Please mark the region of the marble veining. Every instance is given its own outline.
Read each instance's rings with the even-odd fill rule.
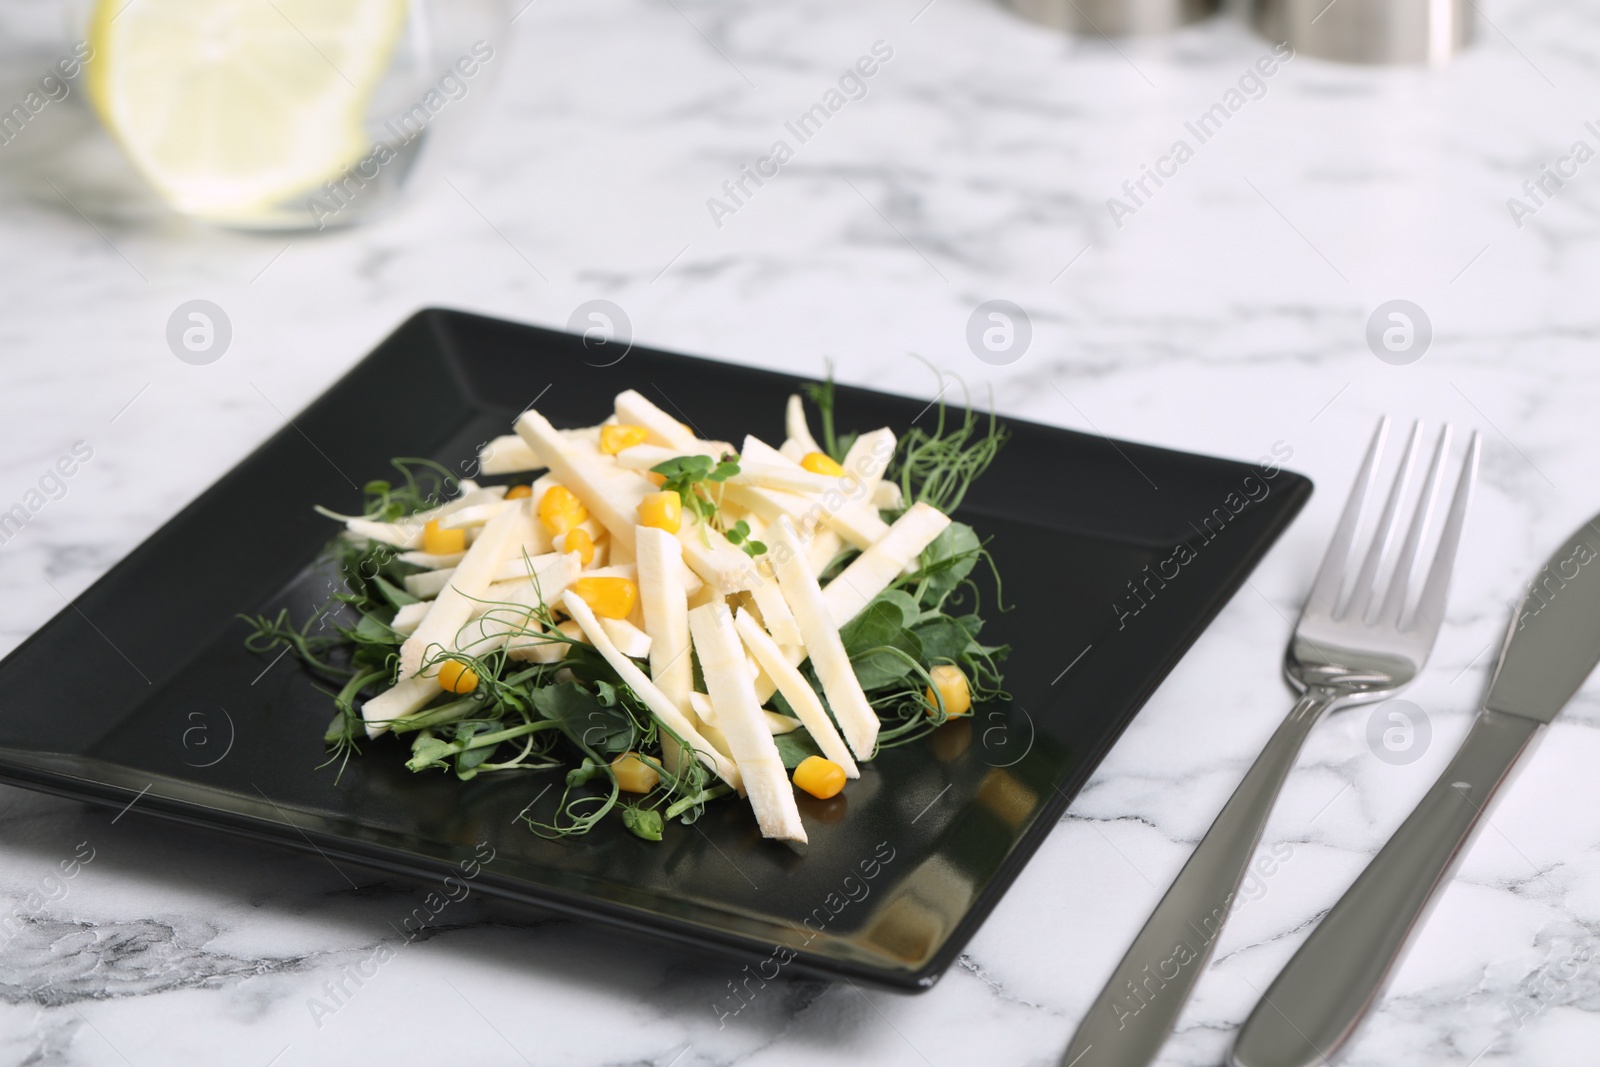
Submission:
[[[1013,416],[1250,461],[1281,446],[1320,489],[1301,517],[1148,704],[944,981],[916,998],[809,980],[774,982],[736,1015],[718,1016],[727,962],[468,895],[411,939],[400,928],[428,887],[6,788],[0,795],[0,1062],[57,1066],[458,1062],[709,1067],[828,1063],[1049,1065],[1161,893],[1290,704],[1277,662],[1371,425],[1382,411],[1484,433],[1483,475],[1444,632],[1427,671],[1405,696],[1428,715],[1432,740],[1416,761],[1394,766],[1372,754],[1366,709],[1339,712],[1315,729],[1264,838],[1272,870],[1252,882],[1160,1063],[1214,1066],[1265,985],[1432,782],[1466,732],[1513,598],[1550,547],[1600,504],[1596,271],[1600,266],[1600,169],[1587,165],[1529,215],[1507,206],[1596,119],[1597,17],[1580,6],[1485,0],[1478,44],[1442,71],[1357,69],[1296,56],[1129,214],[1108,208],[1272,47],[1229,17],[1150,41],[1070,40],[1019,20],[990,0],[536,0],[513,24],[476,132],[396,216],[348,231],[280,236],[221,233],[165,215],[73,95],[0,150],[0,509],[20,500],[79,441],[94,454],[0,551],[0,647],[9,650],[273,431],[419,305],[448,305],[560,327],[583,301],[603,296],[625,308],[641,343],[814,375],[831,359],[841,380],[928,398],[939,389],[921,356]],[[1479,839],[1347,1061],[1353,1065],[1592,1064],[1600,1028],[1600,700],[1591,687],[1559,719]],[[0,0],[0,103],[21,97],[68,40],[54,0]],[[163,340],[168,314],[194,297],[218,302],[234,324],[233,348],[210,366],[180,364]],[[1395,297],[1415,301],[1432,321],[1432,348],[1409,366],[1381,363],[1364,336],[1371,311]],[[1009,365],[980,362],[965,337],[975,307],[1010,299],[1029,313],[1032,344]],[[878,41],[893,51],[866,90],[800,145],[785,128]],[[727,181],[789,136],[794,157],[729,215],[707,209]],[[94,859],[59,877],[85,841]]]

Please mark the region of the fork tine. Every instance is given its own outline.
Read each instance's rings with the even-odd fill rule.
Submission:
[[[1375,594],[1379,569],[1393,541],[1398,518],[1399,504],[1409,483],[1421,434],[1422,425],[1419,419],[1414,424],[1369,547],[1351,593],[1351,598],[1343,614],[1359,622],[1364,620]]]
[[[1441,431],[1432,457],[1413,519],[1390,579],[1387,593],[1375,625],[1397,629],[1406,602],[1411,570],[1437,503],[1439,488],[1442,482],[1443,462],[1449,451],[1454,429],[1447,422]]]
[[[1424,589],[1408,629],[1430,642],[1437,633],[1443,618],[1449,585],[1458,546],[1475,483],[1480,453],[1480,435],[1475,431],[1471,439],[1448,515]]]
[[[1380,421],[1355,480],[1338,525],[1320,566],[1315,580],[1302,612],[1302,618],[1318,615],[1331,616],[1341,589],[1351,545],[1366,499],[1370,496],[1379,458],[1383,450],[1390,421],[1385,415]]]

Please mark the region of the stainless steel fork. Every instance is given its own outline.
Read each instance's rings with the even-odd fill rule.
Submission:
[[[1277,797],[1312,726],[1331,708],[1385,699],[1411,682],[1424,666],[1443,619],[1451,575],[1477,472],[1480,441],[1475,433],[1466,451],[1445,522],[1414,609],[1405,611],[1415,589],[1411,574],[1436,506],[1452,428],[1443,427],[1409,527],[1396,555],[1391,552],[1421,433],[1421,423],[1415,424],[1373,534],[1351,583],[1355,535],[1374,487],[1390,423],[1387,417],[1380,422],[1291,639],[1285,658],[1285,673],[1300,698],[1222,810],[1091,1007],[1061,1061],[1063,1067],[1142,1067],[1154,1058],[1170,1032],[1211,954]],[[1395,561],[1383,578],[1389,556]]]

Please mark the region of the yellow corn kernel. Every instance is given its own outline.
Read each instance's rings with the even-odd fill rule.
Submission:
[[[457,694],[466,694],[477,688],[480,679],[474,671],[461,662],[454,660],[447,660],[439,666],[438,680],[442,688],[449,692]]]
[[[646,471],[645,475],[647,479],[652,485],[659,487],[666,483],[666,475],[653,471]]]
[[[625,577],[581,577],[572,584],[572,591],[588,605],[596,616],[617,619],[626,618],[632,611],[637,600],[638,592],[636,584]]]
[[[506,492],[504,500],[512,500],[528,498],[532,496],[532,490],[530,485],[523,484],[513,486]]]
[[[812,452],[805,455],[800,462],[803,468],[814,473],[838,477],[846,473],[843,467],[830,457],[821,452]]]
[[[925,694],[931,705],[937,705],[934,688],[938,689],[938,697],[942,699],[946,717],[966,716],[971,710],[971,695],[968,680],[960,668],[953,665],[939,665],[931,668],[929,673],[935,685],[926,689]],[[935,712],[931,706],[928,710],[929,716]]]
[[[588,566],[593,560],[596,548],[593,540],[587,532],[580,528],[573,528],[564,535],[563,552],[577,552],[580,556],[580,562],[582,566]]]
[[[435,519],[425,523],[423,535],[423,550],[431,554],[450,554],[462,552],[466,546],[466,534],[464,529],[442,529],[439,520]]]
[[[626,449],[645,442],[647,435],[645,428],[635,425],[619,424],[601,426],[599,447],[602,454],[615,455]]]
[[[668,490],[648,494],[643,497],[638,507],[639,523],[644,526],[658,528],[670,533],[677,533],[681,526],[682,512],[682,502],[679,492]]]
[[[631,751],[622,754],[612,761],[611,768],[616,777],[618,787],[625,792],[644,794],[653,791],[660,781],[660,775],[653,767],[643,761],[637,753]]]
[[[819,756],[808,756],[793,770],[792,780],[796,787],[819,799],[828,799],[834,797],[843,789],[846,782],[846,774],[842,767],[832,761]]]
[[[551,487],[541,499],[538,508],[539,519],[551,535],[560,535],[587,520],[588,512],[580,500],[564,486],[557,485]]]

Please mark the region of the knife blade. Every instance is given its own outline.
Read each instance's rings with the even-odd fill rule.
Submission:
[[[1600,661],[1600,515],[1596,515],[1566,539],[1526,587],[1511,621],[1481,711],[1458,752],[1425,797],[1274,980],[1240,1030],[1229,1060],[1233,1067],[1308,1067],[1329,1062],[1379,999],[1442,886],[1447,883],[1500,788],[1540,732],[1574,696]]]

